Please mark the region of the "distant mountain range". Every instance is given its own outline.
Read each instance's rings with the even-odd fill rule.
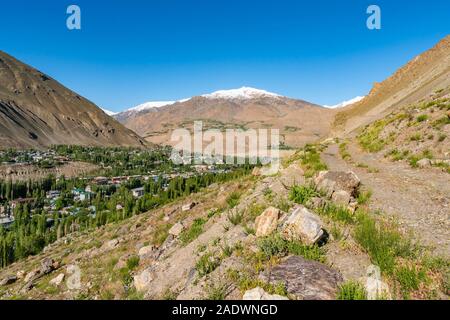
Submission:
[[[280,130],[283,143],[292,146],[298,146],[327,135],[329,124],[332,120],[334,112],[323,107],[303,100],[293,99],[274,93],[249,87],[244,87],[237,89],[223,90],[179,101],[174,101],[159,103],[148,103],[114,115],[117,120],[149,141],[155,143],[170,143],[170,135],[174,128],[191,128],[195,120],[203,120],[205,128],[215,128],[219,129],[232,128],[252,129],[263,128],[275,128]]]

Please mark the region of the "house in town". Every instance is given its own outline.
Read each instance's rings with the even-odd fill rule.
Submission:
[[[133,197],[138,198],[142,197],[144,194],[144,188],[142,187],[140,188],[136,188],[131,190]]]

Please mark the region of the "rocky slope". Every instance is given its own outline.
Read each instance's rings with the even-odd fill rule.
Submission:
[[[0,51],[0,148],[13,147],[34,147],[38,148],[58,144],[94,145],[99,146],[128,146],[141,147],[146,143],[137,135],[107,115],[91,102],[66,88],[52,78]]]
[[[418,56],[401,68],[390,77],[381,83],[376,83],[369,95],[359,102],[351,105],[345,108],[336,115],[336,119],[334,125],[337,134],[345,134],[351,132],[360,127],[368,124],[383,117],[392,112],[399,107],[415,104],[435,93],[435,91],[446,88],[450,85],[450,36],[447,36],[434,47]]]
[[[326,108],[303,101],[288,98],[261,90],[250,88],[219,91],[214,93],[196,97],[157,108],[145,109],[139,112],[126,112],[115,116],[127,127],[141,135],[147,140],[156,143],[171,143],[170,137],[173,130],[179,128],[192,128],[194,120],[202,120],[206,129],[213,128],[222,130],[226,128],[256,129],[263,128],[280,129],[281,139],[285,145],[298,147],[326,136],[329,132],[329,128],[335,112]]]

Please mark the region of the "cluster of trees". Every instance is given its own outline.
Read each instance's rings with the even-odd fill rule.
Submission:
[[[27,256],[39,253],[45,246],[74,231],[92,230],[108,223],[120,221],[166,204],[174,200],[199,191],[203,188],[215,183],[221,183],[241,177],[250,173],[254,166],[246,165],[227,172],[217,173],[208,173],[187,178],[179,177],[167,181],[163,179],[151,180],[144,183],[140,180],[132,180],[118,187],[112,186],[95,186],[96,196],[88,202],[76,203],[77,213],[72,215],[65,215],[58,213],[48,213],[43,210],[45,194],[47,190],[61,190],[61,197],[57,200],[62,202],[61,207],[73,201],[69,191],[74,187],[84,187],[85,182],[78,179],[57,179],[50,177],[40,182],[14,183],[7,182],[1,184],[3,199],[11,199],[13,189],[19,194],[36,195],[36,202],[32,204],[17,205],[14,212],[15,220],[9,228],[0,228],[0,267],[4,267]],[[143,187],[146,192],[143,197],[137,199],[132,196],[131,189],[137,187]],[[88,206],[96,206],[95,214],[88,210]]]
[[[157,169],[162,172],[172,169],[173,165],[169,159],[171,151],[170,147],[160,147],[149,150],[145,150],[120,147],[91,147],[67,145],[59,145],[51,148],[59,155],[68,157],[73,160],[91,163],[105,167],[110,167],[108,174],[113,176],[122,175],[146,174],[151,170]]]

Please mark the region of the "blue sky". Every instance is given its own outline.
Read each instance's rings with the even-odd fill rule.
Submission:
[[[431,47],[450,32],[450,0],[370,0],[265,1],[261,0],[66,0],[15,1],[2,1],[0,25],[0,49],[41,70],[104,108],[117,111],[151,100],[174,100],[223,89],[250,86],[317,103],[331,105],[368,92],[374,81],[381,81],[413,57]],[[382,11],[382,30],[372,32],[366,28],[366,8],[371,4],[378,4]],[[82,12],[82,31],[69,31],[66,27],[66,9],[71,4],[78,4]]]

